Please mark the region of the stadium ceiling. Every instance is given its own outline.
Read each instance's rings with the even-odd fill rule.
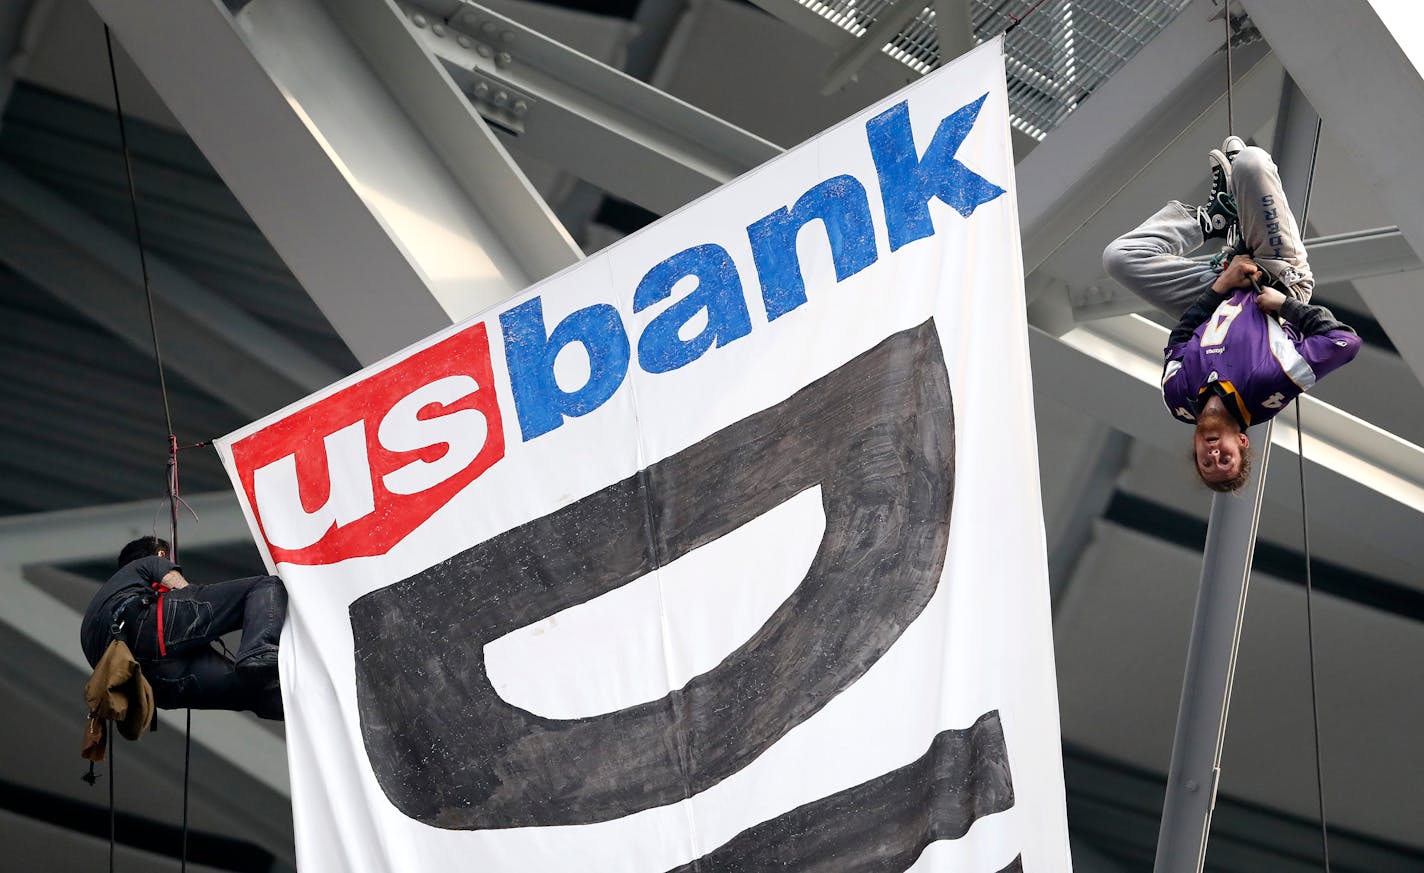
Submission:
[[[1007,45],[1070,804],[1078,870],[1139,871],[1152,852],[1208,501],[1191,483],[1178,428],[1157,408],[1157,360],[1167,331],[1101,272],[1102,245],[1165,200],[1205,195],[1205,153],[1226,134],[1224,24],[1214,0],[1048,0],[1027,17],[1031,2],[792,0],[589,3],[327,0],[164,3],[92,0],[121,43],[119,67],[175,421],[184,443],[222,434],[524,287],[751,168],[1022,18]],[[0,822],[11,861],[54,869],[95,865],[106,851],[102,796],[78,781],[78,614],[120,541],[158,526],[166,433],[157,389],[99,18],[80,0],[0,1],[3,114],[0,118],[0,386],[10,413],[0,424],[0,643],[15,669],[0,684],[17,715],[6,720]],[[1406,680],[1424,652],[1424,590],[1417,537],[1424,505],[1424,306],[1416,290],[1424,235],[1424,177],[1400,143],[1418,142],[1424,79],[1367,0],[1312,0],[1310,16],[1286,0],[1232,3],[1237,133],[1286,153],[1308,149],[1287,99],[1297,86],[1323,120],[1309,230],[1322,284],[1316,293],[1367,339],[1361,357],[1302,404],[1316,581],[1327,787],[1338,870],[1416,870],[1424,859],[1415,732],[1424,704]],[[1294,432],[1282,425],[1268,490],[1212,855],[1211,870],[1315,870]],[[293,858],[281,736],[245,717],[204,713],[195,718],[194,820],[204,864],[219,869],[283,869]],[[181,730],[166,730],[120,752],[119,806],[138,822],[124,851],[157,869],[175,869]],[[215,459],[196,450],[182,455],[183,481],[199,520],[185,523],[187,570],[199,579],[246,574],[260,566]]]

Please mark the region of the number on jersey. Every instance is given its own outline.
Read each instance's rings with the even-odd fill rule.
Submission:
[[[1213,315],[1206,329],[1201,336],[1200,347],[1218,346],[1222,344],[1233,321],[1240,315],[1243,307],[1239,304],[1221,304]]]

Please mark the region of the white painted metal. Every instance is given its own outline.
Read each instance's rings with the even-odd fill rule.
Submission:
[[[662,215],[672,211],[781,153],[777,146],[573,50],[480,4],[450,0],[414,0],[402,6],[414,26],[413,34],[441,63],[475,109],[492,122],[501,139],[526,153],[559,166],[605,190]]]
[[[1424,268],[1424,264],[1398,228],[1388,227],[1324,236],[1305,240],[1312,269],[1318,284],[1361,279],[1414,271]]]
[[[103,18],[361,362],[369,363],[488,306],[577,260],[580,253],[443,71],[415,42],[393,4],[271,0],[248,3],[234,17],[220,0],[173,4],[150,0],[92,0]]]
[[[1397,227],[1382,227],[1309,238],[1304,241],[1317,287],[1332,283],[1414,271],[1424,268],[1424,264]],[[1203,261],[1210,260],[1212,254],[1196,258]]]
[[[158,499],[0,518],[0,562],[17,567],[25,565],[73,562],[112,558],[116,551],[116,545],[152,532],[155,514],[167,503]],[[183,546],[192,548],[248,541],[250,532],[234,494],[225,491],[187,495],[183,498],[201,521],[184,531]]]

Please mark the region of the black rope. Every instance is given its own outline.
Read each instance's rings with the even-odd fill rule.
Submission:
[[[1232,25],[1230,9],[1230,0],[1223,0],[1223,19],[1225,23],[1226,40],[1225,44],[1226,68],[1227,136],[1234,133],[1233,99],[1232,97],[1234,80],[1232,66]]]
[[[1025,19],[1036,11],[1043,4],[1044,0],[1038,0],[1030,9],[1021,16],[1010,14],[1011,23],[1005,29],[1002,35],[1006,35],[1012,31]]]
[[[113,731],[111,727],[106,736],[109,777],[109,823],[110,827],[109,854],[109,873],[114,873],[115,867],[116,823],[114,788],[114,754]]]
[[[159,347],[158,334],[149,273],[141,230],[131,157],[127,139],[121,97],[117,78],[112,38],[110,29],[106,23],[104,29],[108,62],[115,105],[122,153],[131,205],[131,212],[146,298],[159,384],[161,391],[165,419],[170,437],[174,430],[166,389],[166,381]]]
[[[127,139],[125,117],[117,75],[112,36],[109,26],[104,24],[104,33],[121,149],[124,165],[136,245],[138,252],[162,403],[168,433],[167,452],[167,471],[170,524],[170,557],[174,563],[178,563],[178,507],[179,503],[178,462],[179,445],[175,433],[162,361],[151,281],[141,227],[131,155]],[[191,710],[188,710],[186,730],[183,787],[181,872],[187,870],[189,774],[191,737]],[[112,778],[110,788],[110,808],[111,822],[114,815]],[[114,837],[111,825],[111,873]]]
[[[181,852],[180,870],[186,870],[189,828],[188,824],[189,810],[189,785],[191,742],[191,718],[192,710],[188,709],[186,713],[183,790]]]
[[[1320,825],[1323,864],[1325,873],[1330,873],[1330,855],[1328,843],[1328,825],[1325,813],[1325,798],[1321,744],[1313,614],[1313,586],[1307,493],[1305,478],[1301,401],[1297,399],[1295,406],[1303,549],[1305,565],[1305,587],[1309,673],[1312,719],[1312,735],[1315,764],[1317,803]],[[1228,136],[1234,132],[1232,50],[1232,23],[1229,0],[1223,0],[1222,7],[1225,30],[1227,129]],[[1307,223],[1322,127],[1322,122],[1318,115],[1303,199],[1299,215],[1298,230],[1303,236]]]
[[[1320,820],[1322,854],[1325,873],[1330,873],[1330,855],[1328,843],[1328,827],[1325,811],[1325,798],[1320,731],[1314,628],[1312,603],[1313,599],[1312,566],[1309,536],[1309,521],[1301,417],[1301,401],[1295,403],[1299,479],[1302,520],[1302,534],[1304,558],[1308,654],[1318,813]],[[1304,198],[1299,223],[1299,230],[1303,235],[1306,225],[1322,127],[1321,120],[1318,115]]]

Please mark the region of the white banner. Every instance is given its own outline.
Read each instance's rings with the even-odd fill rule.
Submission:
[[[1002,44],[996,40],[796,149],[507,302],[218,442],[258,543],[291,595],[280,656],[299,861],[305,871],[887,871],[1065,871],[1069,869],[1045,558]]]

